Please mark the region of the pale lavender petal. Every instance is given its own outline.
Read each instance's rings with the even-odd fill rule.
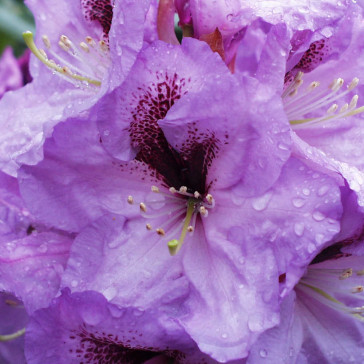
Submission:
[[[42,233],[34,233],[27,237],[20,240],[14,240],[0,245],[0,274],[1,280],[0,285],[0,289],[14,293],[17,297],[21,298],[28,312],[31,312],[41,307],[46,307],[58,291],[62,274],[68,257],[71,243],[71,239],[58,234],[47,232]]]
[[[278,326],[264,332],[253,346],[246,361],[247,364],[259,364],[263,362],[269,364],[275,364],[279,362],[285,364],[300,363],[297,358],[301,349],[303,338],[303,330],[300,318],[295,315],[296,295],[293,291],[282,301],[280,309],[280,315],[281,319]]]
[[[179,353],[178,348],[188,352],[194,350],[194,345],[183,336],[183,331],[173,322],[160,322],[162,316],[157,310],[149,311],[141,311],[132,306],[123,308],[110,303],[99,293],[91,291],[70,295],[69,290],[63,290],[62,296],[53,301],[49,308],[36,311],[30,320],[26,334],[26,357],[29,364],[52,362],[62,364],[77,364],[85,360],[92,362],[113,362],[133,364],[143,363],[149,359],[163,353],[175,359],[177,363],[188,363],[195,364],[195,361],[185,361],[185,355]]]
[[[77,232],[107,211],[118,213],[132,212],[126,198],[131,194],[141,201],[150,191],[151,185],[155,183],[143,173],[143,169],[134,175],[118,161],[108,155],[102,146],[97,128],[90,120],[81,120],[73,119],[57,126],[52,138],[45,143],[45,159],[35,167],[25,166],[20,170],[19,182],[23,197],[36,219],[46,224],[66,231]]]
[[[16,59],[13,55],[12,50],[9,46],[4,50],[0,60],[0,100],[4,93],[11,90],[15,90],[19,88],[23,85],[23,79],[22,74],[20,68]]]

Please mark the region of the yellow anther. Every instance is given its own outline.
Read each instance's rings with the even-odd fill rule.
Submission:
[[[139,206],[140,206],[140,210],[145,213],[147,211],[147,207],[146,206],[142,201]]]

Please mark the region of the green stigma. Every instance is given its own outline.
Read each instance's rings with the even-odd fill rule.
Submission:
[[[23,328],[11,334],[5,335],[0,335],[0,342],[4,342],[13,340],[24,335],[25,331],[25,328]]]
[[[168,246],[169,252],[172,256],[176,255],[182,246],[189,228],[192,217],[195,210],[196,199],[191,198],[188,200],[187,207],[187,211],[182,230],[181,234],[179,239],[173,239],[168,242]]]

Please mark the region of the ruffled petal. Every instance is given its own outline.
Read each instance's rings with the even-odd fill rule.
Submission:
[[[28,364],[51,362],[63,364],[76,364],[85,360],[97,362],[114,362],[138,364],[163,353],[175,359],[177,363],[187,363],[185,359],[189,351],[193,351],[194,345],[183,336],[183,331],[173,322],[160,322],[162,315],[158,310],[142,311],[132,306],[123,308],[110,303],[100,294],[92,291],[70,294],[69,290],[63,290],[62,295],[51,303],[49,308],[36,311],[30,320],[26,334],[26,356]],[[177,349],[187,351],[182,354]],[[189,363],[198,363],[193,360]]]
[[[69,254],[69,251],[72,240],[61,235],[49,232],[35,233],[27,237],[20,240],[11,241],[0,245],[0,274],[1,278],[0,289],[14,293],[17,297],[21,298],[28,312],[31,312],[42,307],[46,307],[58,291],[62,274]]]

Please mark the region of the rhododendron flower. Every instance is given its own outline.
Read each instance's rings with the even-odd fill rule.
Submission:
[[[338,232],[341,213],[340,193],[335,181],[311,170],[294,158],[288,160],[290,144],[288,124],[278,95],[251,79],[246,79],[246,89],[240,87],[218,55],[213,53],[205,43],[187,38],[180,47],[157,42],[140,53],[132,71],[122,86],[103,98],[90,113],[99,123],[100,135],[91,120],[74,119],[56,127],[54,137],[45,144],[45,159],[35,167],[22,167],[20,177],[22,194],[40,221],[68,231],[80,231],[73,245],[67,268],[63,276],[63,285],[75,291],[94,290],[103,293],[113,304],[135,306],[146,310],[159,306],[165,319],[174,319],[197,344],[201,351],[222,362],[244,357],[260,333],[278,323],[279,295],[285,295],[294,285],[315,253]],[[286,281],[279,284],[279,274],[286,274]],[[316,193],[323,186],[326,193]],[[284,217],[276,212],[285,211]]]
[[[6,95],[0,104],[1,111],[0,124],[3,131],[0,141],[0,168],[8,173],[15,175],[18,168],[22,163],[35,164],[42,158],[42,146],[45,140],[52,132],[54,125],[71,115],[87,115],[87,109],[96,102],[102,94],[120,84],[128,73],[135,59],[137,53],[143,46],[145,17],[149,8],[149,0],[134,2],[125,0],[119,1],[114,4],[112,0],[63,2],[55,1],[40,2],[36,0],[28,0],[26,3],[34,13],[37,29],[35,42],[30,32],[24,33],[25,40],[35,56],[31,60],[31,73],[35,80],[31,84],[15,93]]]
[[[246,363],[260,363],[263,359],[269,363],[275,363],[282,360],[287,363],[304,362],[338,363],[361,362],[363,358],[363,352],[362,348],[364,331],[363,323],[364,319],[364,270],[363,257],[340,253],[340,246],[336,248],[333,246],[322,252],[307,268],[307,272],[302,278],[292,294],[286,298],[281,307],[282,322],[278,327],[264,333],[259,339],[253,348]]]
[[[364,179],[362,159],[362,113],[364,109],[361,97],[363,70],[361,63],[362,23],[362,16],[357,7],[353,4],[349,9],[347,15],[338,23],[336,28],[325,36],[319,33],[297,32],[291,39],[284,26],[274,26],[265,34],[259,27],[254,29],[247,40],[243,42],[236,62],[237,78],[242,74],[255,74],[257,78],[263,82],[276,87],[282,97],[284,108],[292,128],[293,154],[327,173],[341,175],[358,195],[358,203],[363,207],[363,185]],[[250,55],[248,63],[244,53],[245,47],[251,46],[252,42],[258,44],[256,57]]]
[[[228,65],[234,69],[234,60],[239,43],[244,38],[246,30],[258,19],[270,24],[286,24],[290,33],[297,31],[311,32],[316,31],[329,31],[346,13],[350,3],[347,1],[338,3],[332,0],[318,1],[298,1],[294,0],[282,2],[276,1],[249,1],[243,0],[225,1],[221,0],[213,1],[189,0],[162,0],[159,6],[159,17],[158,22],[160,39],[173,43],[177,42],[174,32],[173,23],[174,12],[178,12],[179,20],[179,26],[183,29],[183,36],[192,36],[198,39],[206,41],[211,45],[213,49],[218,51]]]

